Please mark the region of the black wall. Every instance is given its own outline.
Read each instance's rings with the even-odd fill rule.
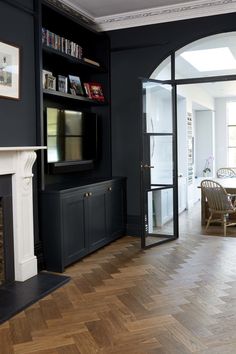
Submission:
[[[0,26],[0,41],[15,45],[20,47],[20,99],[16,100],[0,97],[0,146],[33,146],[37,145],[36,136],[36,100],[35,77],[35,60],[34,25],[35,20],[34,11],[34,0],[2,0],[0,3],[0,13],[1,17]],[[35,238],[35,246],[39,240],[37,216],[37,173],[35,164],[34,169],[35,178],[34,179],[34,196]]]
[[[34,44],[34,17],[32,13],[32,5],[33,1],[25,0],[19,0],[11,3],[17,3],[17,7],[10,5],[10,1],[0,1],[0,8],[1,19],[0,24],[0,41],[11,43],[20,47],[20,100],[13,100],[0,97],[0,146],[24,146],[36,144],[36,126],[35,81],[35,67]],[[20,8],[22,4],[23,9]]]
[[[236,13],[215,16],[202,18],[133,28],[108,32],[111,42],[111,97],[112,133],[112,145],[113,175],[122,175],[128,177],[127,184],[127,194],[128,203],[127,207],[128,217],[128,234],[138,234],[140,218],[140,156],[139,152],[140,140],[139,123],[141,118],[139,93],[139,77],[149,77],[157,66],[173,51],[197,39],[214,34],[236,30]]]
[[[112,153],[113,175],[128,176],[128,221],[129,225],[128,232],[137,233],[140,216],[140,169],[139,162],[140,158],[139,151],[140,142],[139,131],[140,112],[139,91],[139,77],[149,77],[159,63],[173,51],[199,38],[213,34],[236,30],[236,13],[221,15],[190,20],[173,22],[108,32],[111,42],[111,103],[112,125]],[[12,146],[36,145],[36,103],[35,73],[34,6],[34,0],[1,0],[0,5],[1,20],[0,25],[0,40],[12,43],[21,48],[20,101],[0,98],[0,146]]]

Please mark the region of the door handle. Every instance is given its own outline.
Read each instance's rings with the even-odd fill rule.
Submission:
[[[154,166],[146,165],[148,164],[142,165],[141,163],[141,168],[145,169],[149,169],[154,168]]]

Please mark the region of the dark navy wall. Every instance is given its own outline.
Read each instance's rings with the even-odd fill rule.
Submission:
[[[34,0],[0,0],[0,13],[1,17],[0,24],[0,41],[6,42],[20,47],[20,100],[7,99],[0,96],[0,146],[28,146],[37,145],[36,140],[36,100],[35,77],[35,53],[34,30]],[[39,243],[37,195],[37,180],[36,163],[34,166],[34,212],[35,242],[36,252],[41,253],[37,251]]]
[[[197,19],[160,24],[108,32],[111,42],[111,101],[112,123],[112,153],[113,175],[128,176],[128,217],[129,229],[135,233],[140,219],[140,183],[139,148],[140,144],[139,131],[140,112],[139,91],[139,77],[148,77],[163,59],[172,51],[183,46],[188,43],[202,37],[217,33],[236,30],[236,14],[221,15]],[[33,0],[1,0],[0,5],[1,20],[0,25],[0,40],[9,42],[21,47],[21,75],[20,79],[21,97],[19,101],[0,98],[0,146],[25,145],[36,145],[36,99],[35,82],[34,31]]]
[[[113,175],[120,175],[127,176],[127,193],[128,233],[137,233],[139,229],[140,215],[140,169],[139,162],[140,158],[139,149],[140,144],[139,125],[140,120],[139,77],[149,77],[157,66],[173,51],[199,38],[218,33],[236,30],[236,13],[222,15],[182,21],[118,30],[108,32],[111,42],[111,104],[112,126],[112,151]]]
[[[0,1],[0,12],[1,16],[0,27],[0,41],[11,43],[20,47],[20,55],[21,59],[20,72],[20,101],[0,97],[0,146],[13,146],[36,145],[36,125],[35,90],[35,67],[34,44],[34,18],[32,14],[32,7],[33,1],[25,0],[18,0],[14,2],[19,7],[12,6],[10,1]]]

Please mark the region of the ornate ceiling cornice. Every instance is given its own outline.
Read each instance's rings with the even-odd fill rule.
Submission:
[[[213,0],[211,1],[201,0],[199,1],[193,1],[186,4],[182,4],[159,7],[156,8],[133,12],[120,14],[119,15],[100,17],[95,19],[97,25],[100,29],[105,31],[138,26],[167,22],[192,18],[208,16],[232,12],[236,12],[236,0]]]
[[[46,0],[48,3],[60,10],[72,18],[76,21],[84,24],[92,28],[95,28],[96,26],[94,18],[88,14],[83,12],[82,10],[74,7],[72,5],[69,1],[65,0]]]
[[[69,0],[47,0],[48,2],[61,9],[72,17],[77,18],[80,22],[84,23],[88,26],[99,31],[106,31],[127,28],[173,21],[174,21],[207,16],[236,12],[236,0],[213,0],[209,1],[203,0],[195,0],[187,3],[158,7],[150,9],[145,9],[140,11],[128,12],[115,15],[100,17],[95,18],[81,9],[73,5],[73,1]]]

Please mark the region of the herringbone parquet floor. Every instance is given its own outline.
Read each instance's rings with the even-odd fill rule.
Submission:
[[[193,216],[185,220],[181,227],[181,235],[179,240],[145,251],[140,251],[138,239],[131,237],[125,237],[95,253],[67,269],[66,273],[73,278],[70,282],[0,326],[0,354],[94,354],[186,354],[190,353],[203,354],[236,354],[236,238],[201,235],[200,221]],[[231,235],[236,234],[236,229],[232,230]]]

